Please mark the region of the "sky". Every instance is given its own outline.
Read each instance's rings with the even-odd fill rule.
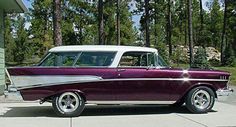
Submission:
[[[134,26],[138,28],[139,28],[140,24],[139,22],[140,20],[141,15],[133,15],[132,18],[133,23],[134,21]],[[23,0],[23,2],[27,8],[32,8],[31,2],[32,3],[30,0]],[[213,1],[211,0],[202,0],[203,5],[203,9],[208,10],[208,8],[206,6],[206,2],[209,1]],[[26,23],[26,27],[24,28],[29,28],[29,27],[31,24],[30,23]],[[135,7],[131,7],[131,11],[133,9],[135,9]]]

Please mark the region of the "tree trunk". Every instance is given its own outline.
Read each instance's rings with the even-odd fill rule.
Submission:
[[[82,45],[83,43],[83,32],[82,27],[83,29],[82,23],[82,19],[80,19],[79,22],[79,45]],[[82,15],[82,9],[81,10],[80,8],[79,13],[82,18],[83,13]]]
[[[188,8],[187,10],[188,7],[187,0],[184,0],[184,4],[185,2],[184,7],[185,5],[184,14],[184,18],[185,16],[184,22],[185,26],[184,24],[184,29],[185,43],[186,48],[188,44],[187,45],[188,41],[188,18],[187,20],[188,14]]]
[[[200,6],[200,15],[199,13],[200,17],[200,29],[198,35],[199,33],[200,37],[201,38],[203,37],[203,27],[204,21],[203,17],[204,19],[203,14],[202,0],[198,0],[201,2],[199,2]],[[195,42],[196,42],[200,45],[204,47],[202,48],[205,48],[205,44],[203,43],[202,42],[202,38],[201,40],[200,38],[201,42],[200,40],[199,42],[199,36],[198,38],[197,35],[195,35]],[[196,32],[194,33],[196,34]]]
[[[149,17],[150,19],[149,12],[149,0],[145,0],[145,27],[146,37],[146,41],[145,45],[146,47],[150,47],[150,40],[149,25]]]
[[[55,46],[58,46],[62,45],[62,40],[61,25],[61,0],[53,0],[53,39]]]
[[[103,14],[103,0],[99,0],[98,3],[98,31],[99,45],[104,45],[104,29]]]
[[[120,45],[120,0],[117,0],[117,25],[116,23],[117,27],[117,39],[116,37],[117,41],[117,45]]]
[[[188,0],[188,28],[189,42],[189,50],[190,62],[189,60],[190,64],[190,68],[192,66],[193,62],[193,38],[192,23],[192,0]]]
[[[172,27],[171,23],[172,25],[171,12],[171,0],[168,0],[167,16],[167,42],[169,46],[169,57],[173,56],[172,55],[172,41],[171,43],[172,30],[171,25]]]
[[[225,2],[224,14],[223,27],[222,32],[221,45],[221,63],[223,66],[224,52],[224,44],[225,32],[226,26],[227,12],[227,7],[228,3],[227,5],[227,0],[223,1]]]
[[[203,19],[203,13],[202,0],[200,0],[200,16],[201,26],[200,31],[204,30],[203,29],[204,20]]]
[[[155,12],[154,17],[154,42],[155,40],[154,45],[156,46],[158,42],[158,36],[156,26],[158,22],[157,21],[157,12],[158,14],[156,7],[157,9],[156,5],[157,7],[157,0],[155,0],[155,9],[154,14]]]

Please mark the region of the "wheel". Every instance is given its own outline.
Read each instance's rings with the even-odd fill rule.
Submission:
[[[57,115],[65,117],[75,117],[80,115],[83,110],[85,105],[85,101],[84,100],[79,94],[72,92],[67,92],[63,93],[61,95],[57,96],[54,98],[52,103],[53,107],[54,110]]]
[[[187,109],[193,113],[206,113],[211,110],[214,104],[215,100],[215,95],[212,89],[209,88],[204,86],[199,86],[201,87],[197,87],[191,90],[190,91],[187,96],[186,101],[186,105]]]

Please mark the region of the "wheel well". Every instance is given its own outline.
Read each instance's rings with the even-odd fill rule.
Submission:
[[[186,97],[189,92],[193,89],[200,86],[204,86],[209,88],[214,92],[215,96],[216,99],[217,97],[216,90],[215,89],[212,85],[206,84],[197,84],[199,85],[195,85],[189,89],[187,91],[178,101],[185,100]]]
[[[71,91],[69,90],[67,91],[62,91],[52,95],[44,98],[40,100],[44,101],[42,102],[48,101],[46,102],[51,102],[52,101],[54,97],[58,96],[65,92],[73,92],[80,95],[84,100],[86,103],[86,98],[84,94],[82,92],[78,91],[73,91],[75,90]]]
[[[84,102],[86,102],[86,98],[84,94],[80,92],[76,91],[74,92],[78,94],[84,99]]]

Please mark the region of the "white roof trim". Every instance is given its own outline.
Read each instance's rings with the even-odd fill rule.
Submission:
[[[108,45],[83,45],[77,46],[73,45],[75,46],[61,46],[50,49],[49,52],[68,52],[85,51],[117,51],[115,52],[119,51],[123,52],[130,51],[135,51],[152,52],[157,52],[157,49],[145,47],[128,46],[124,46]]]

